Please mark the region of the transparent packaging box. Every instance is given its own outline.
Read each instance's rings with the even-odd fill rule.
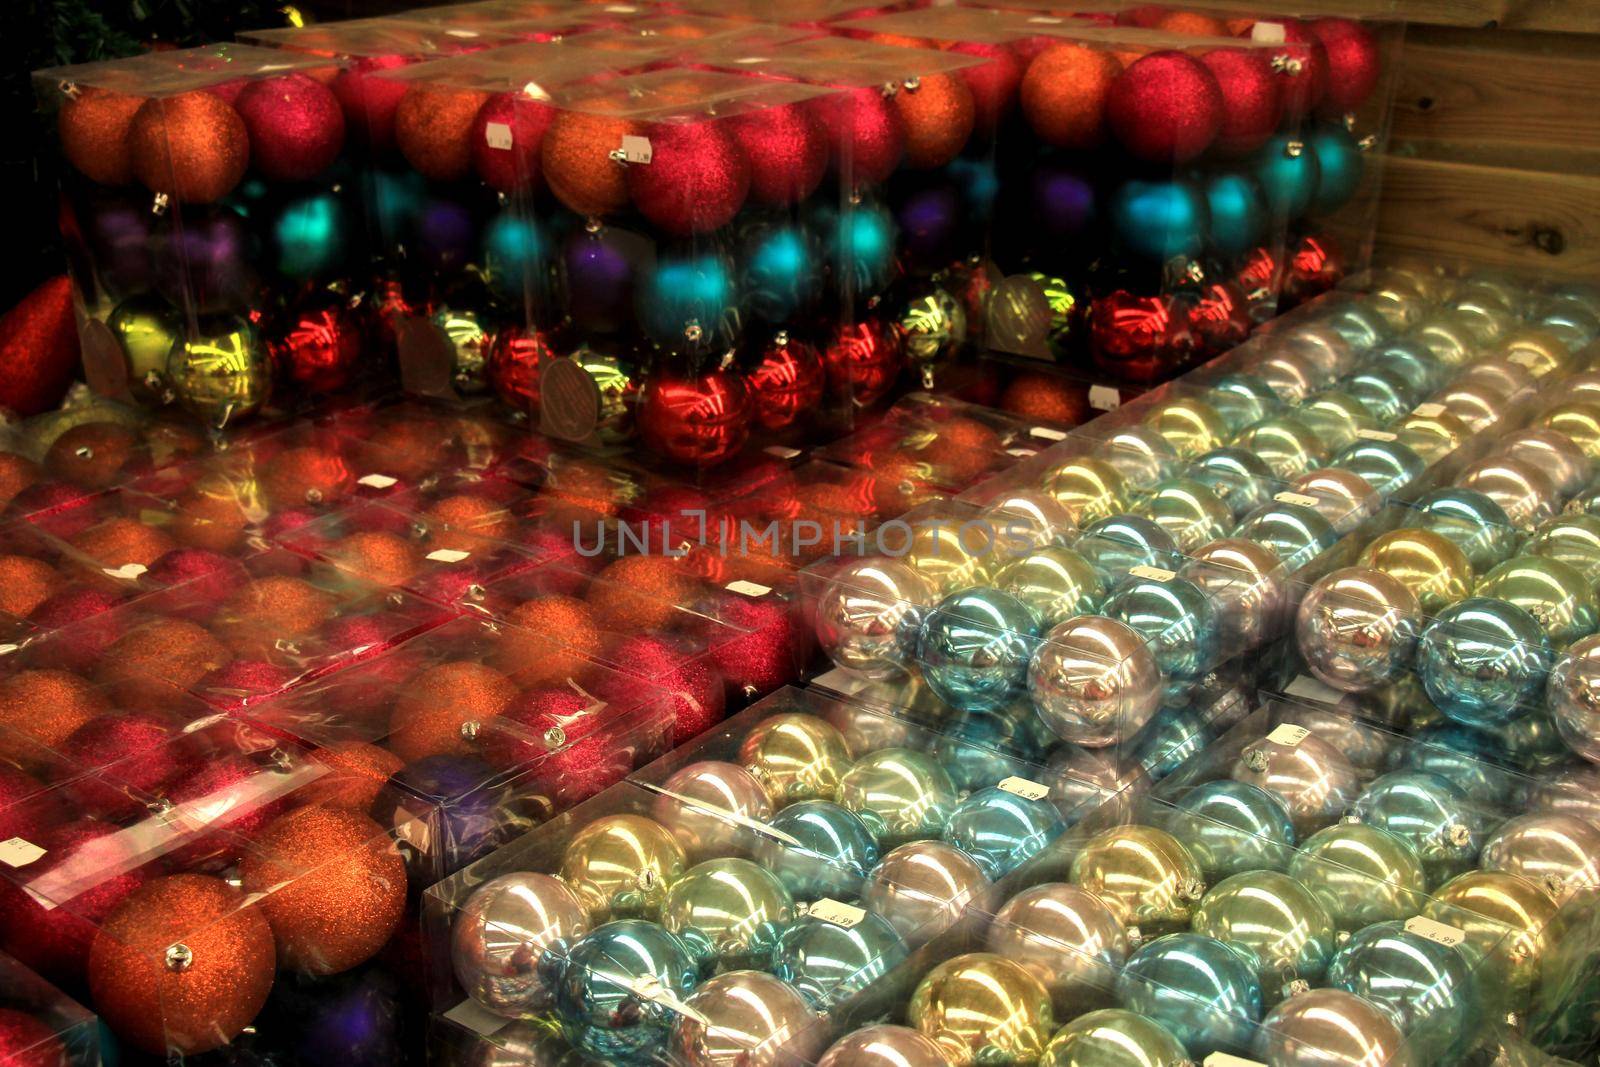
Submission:
[[[9,1054],[19,1062],[33,1062],[71,1067],[90,1067],[101,1062],[100,1037],[95,1016],[66,994],[13,958],[0,953],[0,982],[6,991],[4,1006],[0,1008],[6,1021]]]

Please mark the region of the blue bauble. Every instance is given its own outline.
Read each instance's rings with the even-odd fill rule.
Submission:
[[[521,297],[531,283],[536,283],[549,254],[549,243],[537,223],[508,211],[503,211],[486,226],[483,237],[483,263],[491,289],[502,296]]]
[[[370,183],[371,208],[369,213],[379,240],[387,246],[406,241],[421,214],[427,184],[420,174],[408,168],[398,172],[376,170],[372,172]]]
[[[1098,520],[1083,529],[1072,547],[1097,571],[1104,586],[1109,589],[1126,579],[1131,568],[1139,566],[1176,570],[1182,565],[1182,557],[1171,534],[1151,519],[1129,514],[1118,514]]]
[[[1206,181],[1204,187],[1210,222],[1208,236],[1210,247],[1220,255],[1231,258],[1256,247],[1260,242],[1266,228],[1266,212],[1260,189],[1252,178],[1239,173],[1223,172]]]
[[[1311,208],[1320,215],[1331,214],[1348,201],[1360,186],[1364,168],[1364,157],[1354,137],[1343,125],[1324,125],[1312,130],[1306,138],[1307,149],[1317,160],[1318,182]]]
[[[1143,770],[1154,780],[1159,780],[1174,772],[1189,759],[1202,751],[1212,738],[1212,731],[1204,715],[1188,706],[1162,707],[1130,741],[1132,754],[1131,762]]]
[[[1182,794],[1173,811],[1168,831],[1186,844],[1204,872],[1210,885],[1234,874],[1258,870],[1284,871],[1293,855],[1296,838],[1290,817],[1276,796],[1253,784],[1229,780],[1218,780],[1192,787]]]
[[[1319,166],[1317,156],[1295,135],[1279,134],[1265,144],[1256,157],[1252,170],[1262,188],[1272,218],[1280,221],[1296,219],[1305,214],[1316,196],[1319,180]]]
[[[1209,488],[1230,507],[1237,519],[1269,503],[1278,485],[1272,471],[1260,457],[1243,448],[1223,447],[1197,457],[1185,474]]]
[[[1484,493],[1471,489],[1447,487],[1434,490],[1416,499],[1407,510],[1402,526],[1432,530],[1453,543],[1462,550],[1475,572],[1481,576],[1516,553],[1519,533],[1500,504]]]
[[[472,212],[466,205],[450,199],[434,199],[426,202],[417,221],[416,247],[425,265],[436,270],[454,271],[462,268],[475,258],[479,249],[478,228]]]
[[[1401,921],[1374,924],[1356,932],[1333,957],[1327,972],[1327,984],[1367,999],[1390,1015],[1405,1035],[1414,1063],[1440,1065],[1453,1063],[1472,1047],[1480,1025],[1486,1021],[1471,967],[1462,951],[1406,931]]]
[[[1453,721],[1472,727],[1497,727],[1527,714],[1540,695],[1555,658],[1543,629],[1531,613],[1506,601],[1484,597],[1472,597],[1444,608],[1422,633],[1417,652],[1417,671],[1425,691],[1435,706]]]
[[[1398,441],[1357,440],[1333,456],[1330,466],[1347,470],[1362,478],[1373,490],[1386,497],[1394,495],[1414,484],[1427,470],[1427,462],[1408,446]]]
[[[881,204],[864,203],[844,214],[821,213],[826,222],[825,233],[829,233],[828,254],[835,271],[841,278],[848,279],[858,299],[880,293],[894,279],[896,228],[892,215]]]
[[[862,991],[906,959],[909,949],[889,921],[869,911],[861,921],[850,928],[810,915],[800,918],[785,931],[779,942],[774,974],[794,987],[815,1008],[824,1012]]]
[[[1153,1018],[1173,1033],[1197,1062],[1215,1052],[1240,1053],[1248,1049],[1255,1026],[1262,1013],[1262,995],[1252,958],[1215,938],[1193,933],[1172,933],[1149,942],[1132,954],[1116,982],[1116,998],[1124,1008]]]
[[[745,236],[741,251],[743,307],[753,318],[773,324],[785,324],[810,309],[820,293],[823,276],[823,265],[820,250],[811,234],[801,226],[759,226]]]
[[[1250,539],[1275,551],[1289,573],[1310,563],[1337,543],[1338,535],[1328,519],[1312,507],[1299,504],[1272,501],[1246,516],[1232,536]]]
[[[933,755],[949,774],[957,790],[967,792],[994,785],[1010,776],[1027,776],[1029,763],[1011,753],[1022,751],[1038,754],[1036,740],[1025,726],[1033,717],[1022,719],[1005,711],[962,713],[942,722],[939,734],[933,745]]]
[[[916,263],[945,265],[955,258],[956,240],[960,225],[961,205],[956,191],[948,185],[938,185],[914,191],[901,200],[895,213],[900,233],[900,243],[908,256]]]
[[[961,156],[947,165],[946,170],[960,192],[966,213],[975,221],[981,222],[990,218],[1000,191],[1000,181],[998,171],[993,160],[979,156]]]
[[[881,853],[873,833],[857,814],[835,803],[824,801],[806,801],[786,806],[766,822],[776,834],[774,848],[763,848],[762,858],[798,900],[813,900],[826,896],[852,895],[852,889],[877,863]]]
[[[978,587],[955,593],[941,601],[922,623],[917,640],[917,656],[926,684],[942,701],[961,711],[986,711],[1002,707],[1023,694],[1028,663],[1037,642],[1038,623],[1032,611],[1017,598],[993,588]]]
[[[1429,772],[1444,778],[1461,790],[1471,803],[1492,809],[1505,803],[1518,787],[1518,778],[1497,764],[1504,754],[1504,742],[1494,734],[1450,723],[1443,723],[1423,729],[1396,753],[1395,769]]]
[[[727,261],[714,254],[688,254],[662,257],[642,280],[636,302],[636,312],[648,335],[662,345],[687,347],[693,349],[714,349],[736,336],[738,331],[738,316],[735,285]]]
[[[252,1026],[256,1035],[248,1040],[271,1049],[275,1059],[308,1067],[386,1067],[403,1061],[410,1040],[403,1024],[409,1016],[402,984],[381,965],[372,964],[337,975],[312,977],[288,972],[275,981],[269,1001]]]
[[[1418,771],[1394,771],[1373,781],[1355,802],[1351,812],[1363,823],[1390,832],[1410,844],[1422,862],[1432,888],[1473,867],[1487,831],[1483,815],[1469,803],[1466,794],[1440,775]]]
[[[1029,800],[994,785],[973,793],[958,804],[950,815],[943,834],[944,841],[960,849],[977,862],[991,880],[997,880],[1043,851],[1066,827],[1056,806],[1047,799]]]
[[[562,260],[568,313],[579,333],[621,333],[632,324],[635,283],[640,264],[648,260],[649,246],[640,235],[614,227],[604,227],[597,232],[578,231],[569,236],[563,250]]]
[[[1175,679],[1191,679],[1202,675],[1214,665],[1218,654],[1220,621],[1210,600],[1200,588],[1186,578],[1178,577],[1167,579],[1130,576],[1114,590],[1103,606],[1102,613],[1129,626],[1145,637],[1165,676]]]
[[[1207,227],[1206,200],[1195,186],[1185,181],[1156,181],[1130,180],[1121,185],[1113,195],[1110,207],[1112,224],[1120,243],[1137,256],[1159,262],[1180,256],[1194,256],[1201,250]]]
[[[503,787],[497,783],[497,774],[484,761],[472,756],[438,755],[424,758],[404,767],[391,778],[399,798],[394,819],[398,830],[407,825],[423,829],[427,839],[404,853],[414,879],[426,884],[471,863],[531,826],[516,815]]]
[[[347,231],[345,207],[333,194],[323,193],[292,201],[285,206],[274,225],[273,233],[277,269],[287,277],[306,280],[335,270],[342,264],[351,236]]]
[[[699,976],[691,952],[682,940],[657,924],[641,920],[621,920],[604,924],[574,942],[554,985],[556,1009],[565,1038],[584,1052],[606,1059],[617,1058],[624,1062],[643,1062],[664,1042],[678,1014],[670,1004],[687,999]],[[641,990],[650,990],[651,996],[641,995]]]

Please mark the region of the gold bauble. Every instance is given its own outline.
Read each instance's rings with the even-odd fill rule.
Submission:
[[[667,828],[645,816],[621,814],[602,817],[579,830],[567,844],[558,873],[584,906],[592,923],[598,924],[612,919],[657,917],[669,886],[683,874],[688,862],[682,846]]]
[[[1402,529],[1388,532],[1374,539],[1361,553],[1356,565],[1379,570],[1397,580],[1411,591],[1426,614],[1433,615],[1448,606],[1471,595],[1474,571],[1462,550],[1442,535],[1425,529]]]
[[[810,800],[832,801],[836,798],[841,780],[852,764],[846,739],[835,726],[814,715],[790,713],[772,716],[755,725],[740,744],[739,761],[763,785],[775,806]]]
[[[911,997],[907,1017],[913,1026],[938,1044],[953,1067],[986,1067],[992,1065],[1036,1063],[1055,1028],[1050,997],[1044,985],[1021,965],[997,954],[977,952],[960,955],[936,966],[924,976]]]

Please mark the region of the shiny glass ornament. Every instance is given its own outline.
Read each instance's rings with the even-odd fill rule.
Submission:
[[[1297,983],[1318,984],[1334,950],[1335,928],[1331,918],[1316,897],[1294,878],[1276,871],[1248,871],[1230,876],[1210,889],[1197,907],[1191,926],[1192,932],[1216,938],[1253,957],[1264,1003],[1273,1004],[1296,991]]]
[[[1458,379],[1430,398],[1430,402],[1438,405],[1465,424],[1472,433],[1482,433],[1497,424],[1513,400],[1504,395],[1505,389],[1501,383],[1482,380],[1462,381]],[[1523,386],[1531,388],[1531,384],[1524,381]]]
[[[1036,1063],[1055,1027],[1050,997],[1043,984],[1017,962],[989,953],[976,952],[959,955],[934,967],[919,982],[907,1007],[907,1018],[912,1026],[938,1043],[953,1067],[976,1067],[996,1063]]]
[[[1561,342],[1569,351],[1576,352],[1600,336],[1600,316],[1592,310],[1574,302],[1551,299],[1535,311],[1535,325]]]
[[[670,1052],[674,1060],[688,1067],[778,1067],[784,1063],[809,1062],[819,1055],[826,1040],[816,1016],[804,998],[794,988],[769,974],[749,970],[725,972],[706,981],[688,998],[672,1028]]]
[[[1301,504],[1273,501],[1246,515],[1231,536],[1251,540],[1273,549],[1291,574],[1310,563],[1337,543],[1338,535],[1332,525],[1313,508]]]
[[[1130,953],[1130,940],[1120,921],[1097,896],[1071,883],[1053,882],[1033,886],[1013,896],[996,912],[984,938],[985,950],[1021,964],[1049,989],[1058,1018],[1070,1018],[1088,1006],[1105,1002],[1116,973]]]
[[[1279,631],[1287,601],[1286,576],[1280,560],[1272,549],[1242,538],[1220,538],[1199,546],[1180,570],[1180,576],[1192,582],[1211,601],[1220,629],[1221,643],[1224,656],[1255,647]]]
[[[1533,882],[1563,907],[1577,903],[1592,904],[1600,890],[1600,829],[1580,819],[1556,814],[1536,813],[1516,817],[1505,822],[1484,840],[1480,862],[1482,869],[1516,875]]]
[[[944,841],[959,848],[977,862],[991,880],[996,880],[1043,852],[1065,829],[1060,813],[1048,799],[1028,799],[995,785],[978,790],[960,801],[949,813],[942,836]]]
[[[924,619],[917,639],[916,658],[926,684],[940,699],[956,709],[971,711],[993,710],[1010,702],[1023,692],[1029,660],[1037,644],[1039,622],[1032,611],[1018,599],[995,589],[977,587],[958,592],[942,600]]]
[[[1423,414],[1415,410],[1399,418],[1388,427],[1394,433],[1398,442],[1410,448],[1430,464],[1435,464],[1455,453],[1472,435],[1472,431],[1464,421],[1438,405],[1433,405]]]
[[[655,923],[634,919],[605,923],[577,940],[569,951],[556,986],[556,1009],[564,1037],[575,1047],[596,1057],[628,1059],[653,1055],[664,1042],[682,1004],[698,981],[699,973],[687,947],[679,939]]]
[[[1451,399],[1460,390],[1471,390],[1471,398],[1461,397],[1462,410],[1457,412],[1470,424],[1481,422],[1485,427],[1499,421],[1508,406],[1529,398],[1538,388],[1537,378],[1521,364],[1501,358],[1488,358],[1475,363],[1459,373],[1445,389],[1435,396],[1453,410]]]
[[[1181,464],[1173,445],[1154,429],[1143,425],[1128,425],[1114,428],[1097,439],[1096,458],[1103,461],[1121,474],[1129,492],[1147,487],[1174,474]]]
[[[581,828],[569,841],[561,859],[560,876],[587,910],[592,922],[599,923],[609,919],[656,918],[668,888],[687,868],[687,857],[673,834],[660,824],[643,816],[622,814],[602,817]]]
[[[1264,737],[1248,745],[1231,768],[1230,775],[1235,780],[1258,786],[1282,800],[1298,836],[1304,837],[1331,823],[1347,810],[1360,789],[1360,773],[1343,753],[1316,735],[1310,734],[1292,745]]]
[[[804,801],[786,806],[766,822],[774,833],[761,836],[756,858],[770,870],[775,871],[794,897],[807,901],[830,895],[849,895],[850,889],[878,862],[880,851],[870,828],[854,813],[830,801]]]
[[[1407,587],[1416,598],[1424,613],[1434,615],[1449,605],[1465,598],[1471,593],[1473,578],[1471,566],[1464,554],[1453,542],[1438,533],[1419,529],[1399,529],[1373,538],[1357,559],[1357,566],[1383,572]]]
[[[996,570],[992,578],[993,588],[1014,597],[1032,610],[1042,629],[1047,629],[1072,616],[1096,611],[1105,597],[1105,588],[1098,572],[1081,554],[1070,548],[1046,545],[1012,558]]]
[[[1037,730],[1031,716],[1020,714],[1017,707],[997,711],[959,713],[941,723],[940,732],[933,744],[932,755],[950,776],[958,792],[964,793],[985,788],[1014,775],[1026,775],[1028,765],[1012,754],[1025,753],[1031,756],[1040,754],[1040,748],[1034,738],[1043,731]]]
[[[1146,943],[1131,956],[1116,984],[1118,999],[1123,1007],[1155,1020],[1176,1036],[1194,1057],[1204,1058],[1214,1052],[1241,1053],[1247,1050],[1264,1005],[1252,957],[1215,938],[1194,933],[1173,933]]]
[[[857,815],[873,833],[881,847],[889,848],[906,841],[939,836],[957,800],[954,786],[947,772],[927,754],[903,748],[883,750],[868,754],[854,764],[844,776],[838,788],[838,804]]]
[[[1198,587],[1184,577],[1150,578],[1133,575],[1118,584],[1101,608],[1107,617],[1123,623],[1143,635],[1164,674],[1172,678],[1186,679],[1198,677],[1215,664],[1218,653],[1218,628],[1212,604]]]
[[[1558,650],[1600,629],[1600,602],[1591,583],[1580,571],[1553,558],[1531,555],[1517,555],[1493,568],[1477,583],[1478,596],[1498,599],[1517,606],[1533,616],[1548,637],[1551,645]]]
[[[1188,460],[1223,446],[1232,435],[1221,412],[1206,401],[1195,397],[1178,397],[1159,404],[1145,416],[1144,423],[1164,440],[1180,460]]]
[[[1562,740],[1551,716],[1542,708],[1535,706],[1526,714],[1489,731],[1498,745],[1499,761],[1528,773],[1542,772],[1569,761],[1572,753]]]
[[[1180,552],[1190,552],[1207,542],[1226,535],[1233,523],[1233,512],[1208,486],[1190,478],[1176,478],[1158,484],[1134,503],[1134,513],[1154,522],[1169,534]]]
[[[1543,381],[1565,370],[1569,359],[1569,351],[1563,339],[1550,331],[1534,327],[1523,327],[1513,331],[1501,341],[1497,356],[1526,369],[1534,378]]]
[[[1308,704],[1283,709],[1283,721],[1306,728],[1344,753],[1349,761],[1362,772],[1371,773],[1386,766],[1399,739],[1363,718],[1351,716],[1350,710],[1338,705]]]
[[[850,562],[831,579],[819,598],[815,626],[819,645],[836,665],[872,678],[889,678],[902,674],[911,660],[920,623],[937,598],[932,584],[907,562],[883,557]]]
[[[1382,829],[1357,822],[1340,822],[1320,830],[1303,841],[1289,864],[1287,873],[1317,898],[1339,930],[1350,932],[1376,923],[1408,918],[1420,912],[1427,895],[1427,877],[1417,853],[1405,839]]]
[[[1273,340],[1282,348],[1314,364],[1323,370],[1330,383],[1353,370],[1358,353],[1344,336],[1324,320],[1301,320],[1281,332]]]
[[[1234,440],[1234,446],[1256,454],[1279,479],[1289,479],[1326,463],[1330,452],[1327,442],[1306,422],[1293,414],[1269,418],[1247,428]]]
[[[1499,454],[1521,461],[1546,472],[1558,494],[1564,498],[1575,494],[1589,481],[1594,469],[1593,461],[1578,448],[1569,437],[1554,430],[1539,428],[1526,428],[1508,435],[1497,443],[1496,450]]]
[[[1576,763],[1551,772],[1535,783],[1528,797],[1529,810],[1570,816],[1600,827],[1600,768],[1588,763]]]
[[[1357,442],[1342,450],[1333,457],[1332,464],[1359,477],[1376,492],[1386,498],[1413,487],[1426,471],[1428,465],[1425,459],[1409,446],[1398,441],[1366,440]]]
[[[943,289],[936,288],[911,299],[898,316],[898,326],[904,338],[904,349],[908,362],[920,375],[925,387],[933,385],[937,368],[950,361],[965,342],[967,334],[967,315],[960,302]]]
[[[668,889],[661,907],[660,923],[686,944],[703,971],[771,968],[779,938],[796,917],[793,898],[776,875],[765,867],[741,858],[710,859],[687,869]]]
[[[1310,505],[1325,518],[1340,536],[1351,533],[1377,513],[1383,502],[1377,490],[1360,474],[1338,466],[1331,466],[1301,474],[1290,481],[1289,490],[1312,498],[1316,502]],[[1358,443],[1351,448],[1363,447]]]
[[[1154,780],[1159,780],[1174,772],[1188,760],[1198,754],[1215,735],[1215,731],[1202,714],[1188,707],[1179,705],[1160,708],[1147,724],[1131,741],[1130,761]]]
[[[1351,813],[1362,822],[1400,837],[1411,846],[1422,863],[1430,885],[1438,885],[1473,866],[1485,836],[1485,817],[1468,803],[1465,793],[1440,775],[1417,771],[1394,771],[1373,781],[1355,801]]]
[[[1303,598],[1296,613],[1296,643],[1309,671],[1324,683],[1344,691],[1361,691],[1388,683],[1409,669],[1420,636],[1422,612],[1416,597],[1406,585],[1382,571],[1366,567],[1351,567],[1335,570],[1317,580]]]
[[[1368,366],[1343,379],[1339,385],[1339,390],[1359,404],[1379,424],[1386,424],[1401,416],[1415,404],[1419,394],[1413,391],[1409,381],[1398,372],[1379,366]]]
[[[1103,616],[1084,615],[1070,618],[1052,628],[1044,637],[1028,668],[1027,687],[1041,720],[1062,740],[1091,747],[1102,747],[1131,739],[1149,720],[1160,703],[1163,679],[1155,654],[1138,630]]]
[[[180,341],[180,315],[172,305],[154,295],[136,295],[126,299],[115,307],[104,323],[115,339],[124,359],[129,390],[137,400],[147,404],[162,405],[171,400],[166,378],[169,358]]]
[[[549,1008],[553,994],[550,981],[553,969],[545,959],[563,959],[573,939],[587,933],[590,923],[582,905],[563,882],[546,874],[518,873],[500,876],[476,888],[452,921],[450,947],[452,968],[460,985],[479,1005],[498,1015],[522,1019]]]
[[[1546,694],[1546,706],[1561,737],[1577,754],[1594,763],[1600,763],[1600,635],[1578,640],[1566,649],[1551,671]]]
[[[1131,825],[1108,829],[1092,837],[1072,861],[1071,882],[1101,899],[1131,934],[1136,929],[1144,937],[1186,926],[1206,888],[1200,868],[1192,853],[1171,834],[1151,826]]]
[[[1408,339],[1421,344],[1438,363],[1452,373],[1467,365],[1476,356],[1478,343],[1475,332],[1465,316],[1458,312],[1439,310],[1425,317],[1408,335]]]
[[[1074,745],[1059,745],[1050,755],[1045,776],[1052,800],[1070,826],[1098,810],[1106,801],[1114,799],[1118,810],[1128,808],[1146,792],[1149,782],[1140,773],[1136,763],[1123,757],[1117,750],[1091,748]]]
[[[1328,968],[1328,985],[1362,997],[1387,1013],[1400,1027],[1418,1064],[1449,1064],[1470,1047],[1486,1019],[1477,982],[1465,957],[1456,950],[1405,930],[1399,921],[1372,925],[1355,933],[1336,953]]]
[[[770,717],[756,724],[740,744],[739,760],[764,786],[775,807],[806,800],[834,800],[841,781],[851,764],[848,748],[840,732],[825,720],[811,715],[790,713]]]
[[[1363,368],[1394,375],[1405,382],[1412,403],[1443,385],[1446,377],[1442,367],[1430,351],[1414,340],[1399,338],[1382,342],[1367,352],[1362,361]]]
[[[1362,998],[1342,990],[1314,989],[1295,995],[1273,1008],[1260,1023],[1250,1055],[1266,1064],[1337,1067],[1423,1067],[1412,1056],[1402,1032],[1386,1012]]]
[[[1294,853],[1296,836],[1287,812],[1277,797],[1256,786],[1231,780],[1217,780],[1188,788],[1174,804],[1166,829],[1176,838],[1185,842],[1199,865],[1207,882],[1213,885],[1236,874],[1253,871],[1283,871]]]
[[[1476,573],[1483,574],[1510,557],[1516,550],[1517,532],[1503,508],[1490,497],[1478,491],[1454,487],[1444,487],[1420,496],[1407,510],[1401,525],[1410,529],[1425,529],[1444,536],[1463,552]]]
[[[1237,519],[1267,503],[1275,492],[1276,476],[1261,458],[1244,449],[1231,447],[1215,450],[1196,459],[1187,472],[1188,476],[1207,486],[1229,506]]]
[[[1282,404],[1296,405],[1312,394],[1333,384],[1337,377],[1323,365],[1280,347],[1274,347],[1261,357],[1248,363],[1248,373],[1266,383]]]
[[[1045,489],[1060,503],[1066,507],[1080,527],[1124,511],[1128,498],[1128,488],[1122,474],[1103,460],[1080,456],[1069,459],[1046,475]]]
[[[165,369],[166,384],[181,407],[210,427],[221,429],[257,412],[269,401],[272,384],[272,370],[269,354],[255,326],[241,317],[214,316],[201,319],[196,329],[187,332],[170,353]]]
[[[817,1067],[948,1067],[948,1061],[939,1045],[930,1038],[909,1027],[881,1024],[859,1029],[845,1035],[833,1044],[818,1063]]]
[[[1222,375],[1208,383],[1205,395],[1206,401],[1224,420],[1230,438],[1249,426],[1278,412],[1284,405],[1278,396],[1265,381],[1249,373],[1236,372]]]
[[[1356,353],[1364,353],[1390,336],[1392,331],[1387,321],[1368,299],[1346,301],[1330,305],[1321,317],[1323,321],[1337,332]]]
[[[1562,513],[1569,514],[1600,514],[1600,484],[1591,483],[1565,503]]]
[[[1529,704],[1543,688],[1554,659],[1539,621],[1514,603],[1476,595],[1444,609],[1425,630],[1418,645],[1417,671],[1427,694],[1436,707],[1454,721],[1476,727],[1494,726],[1525,714]]]
[[[1563,514],[1548,520],[1535,529],[1522,546],[1522,554],[1554,560],[1582,574],[1592,587],[1600,582],[1600,516],[1581,514]]]
[[[913,950],[956,924],[971,906],[980,905],[987,899],[991,885],[976,862],[956,848],[939,841],[913,841],[893,849],[874,867],[861,887],[860,906],[887,919]]]
[[[1468,871],[1436,889],[1422,914],[1461,931],[1465,938],[1462,949],[1469,957],[1482,992],[1504,1011],[1523,1012],[1529,1005],[1551,946],[1552,926],[1558,911],[1555,901],[1535,883],[1516,875],[1491,871]]]
[[[1046,493],[1033,489],[1019,489],[1004,492],[986,505],[982,516],[997,530],[1004,533],[1006,542],[1029,548],[1068,546],[1076,533],[1076,524],[1066,508]]]
[[[1491,730],[1474,729],[1446,720],[1424,728],[1397,752],[1391,769],[1423,771],[1439,775],[1460,789],[1472,803],[1491,811],[1518,788],[1516,777],[1505,770],[1501,764],[1506,755],[1501,742]]]
[[[854,925],[844,925],[813,915],[803,915],[782,932],[772,972],[800,992],[814,1008],[824,1012],[861,992],[899,965],[908,956],[904,941],[887,920],[870,912]]]
[[[1310,396],[1294,408],[1293,417],[1308,427],[1321,443],[1328,453],[1336,452],[1355,442],[1362,431],[1377,431],[1379,423],[1360,401],[1336,388]]]
[[[1082,1015],[1061,1028],[1050,1041],[1039,1061],[1039,1067],[1185,1067],[1193,1063],[1182,1043],[1160,1023],[1137,1013],[1118,1008],[1104,1008]]]
[[[1537,526],[1555,514],[1559,503],[1554,486],[1545,471],[1523,460],[1503,457],[1490,457],[1470,465],[1457,479],[1457,486],[1481,492],[1493,500],[1502,508],[1513,525],[1525,529]]]
[[[1151,567],[1169,570],[1176,569],[1182,558],[1172,534],[1152,518],[1143,515],[1117,514],[1097,521],[1084,528],[1074,544],[1076,552],[1093,567],[1105,589],[1109,590],[1127,577],[1133,567]]]
[[[984,528],[955,520],[939,521],[936,516],[914,525],[910,542],[903,555],[895,559],[925,579],[936,593],[947,594],[983,584],[987,575],[1000,563],[994,543],[999,531],[993,536]]]
[[[661,783],[667,794],[658,800],[652,813],[657,821],[669,828],[692,860],[737,854],[747,843],[750,835],[740,826],[743,820],[764,821],[771,817],[773,809],[769,796],[760,781],[744,767],[724,761],[702,760],[681,767]]]

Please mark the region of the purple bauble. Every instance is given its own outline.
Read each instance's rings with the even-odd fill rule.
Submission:
[[[152,275],[151,250],[152,241],[151,221],[154,217],[147,206],[131,206],[124,203],[111,203],[103,206],[90,204],[81,217],[84,241],[96,275],[108,293],[118,298],[146,290]]]
[[[496,772],[481,760],[470,756],[435,755],[411,763],[393,776],[394,793],[386,793],[381,803],[393,798],[395,808],[390,818],[401,839],[414,846],[404,852],[414,880],[427,885],[485,855],[514,834],[527,828],[508,807],[505,787],[496,780]]]
[[[175,224],[158,228],[151,238],[158,291],[177,307],[193,307],[198,314],[228,311],[241,313],[259,304],[261,285],[253,264],[258,258],[242,219],[228,208],[186,208]]]
[[[944,265],[954,257],[956,237],[962,210],[957,192],[946,184],[918,190],[905,197],[896,210],[896,217],[905,251],[914,263]]]
[[[617,333],[622,331],[631,320],[636,275],[647,249],[640,235],[619,228],[607,227],[597,233],[577,232],[568,239],[563,254],[569,312],[579,332]]]
[[[1084,176],[1070,169],[1058,167],[1041,167],[1035,172],[1033,181],[1034,201],[1038,222],[1045,231],[1054,236],[1071,236],[1082,232],[1092,221],[1095,211],[1095,198],[1093,186]]]
[[[418,248],[428,265],[437,269],[459,269],[474,257],[478,246],[478,235],[472,214],[468,208],[456,202],[440,199],[430,201],[425,205],[418,222]]]
[[[285,973],[275,982],[270,1000],[254,1023],[254,1035],[246,1041],[264,1053],[261,1062],[292,1063],[309,1067],[381,1067],[404,1062],[407,1038],[402,984],[380,963],[372,963],[347,973],[314,977]]]

